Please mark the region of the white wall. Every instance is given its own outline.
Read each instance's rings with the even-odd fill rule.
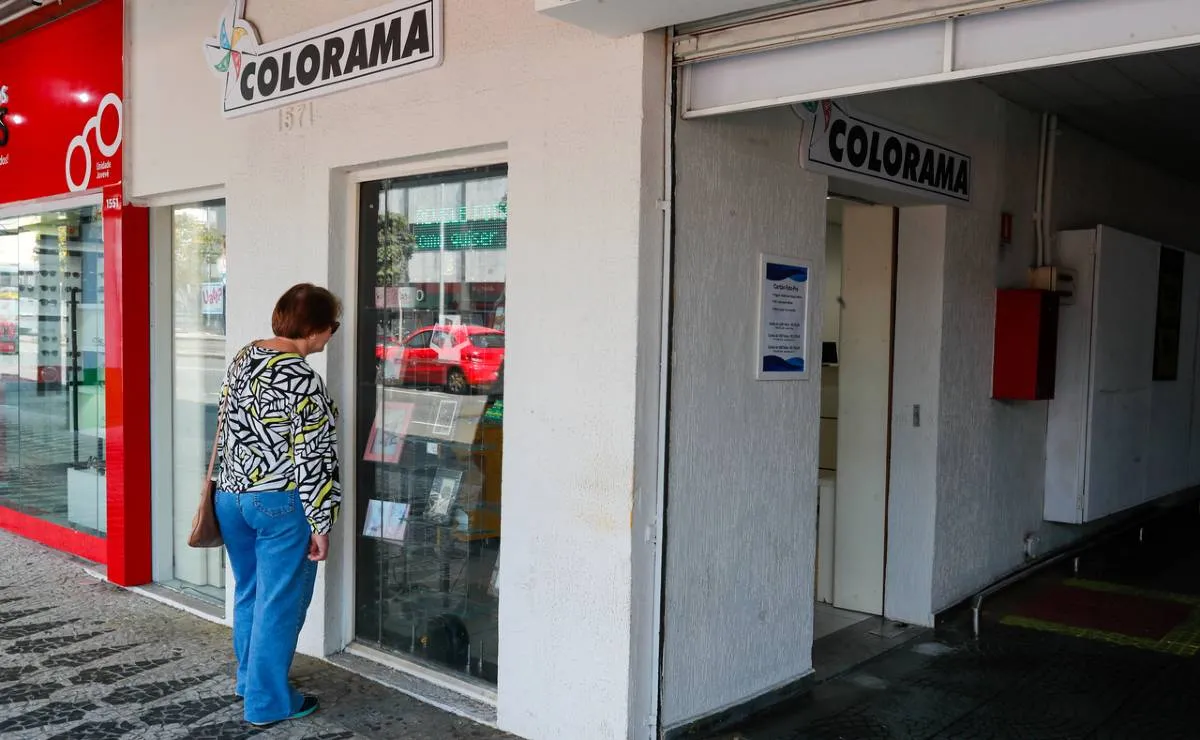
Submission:
[[[221,81],[206,68],[200,42],[213,33],[226,1],[129,0],[132,46],[128,110],[130,175],[126,190],[135,198],[223,184],[228,201],[230,349],[267,332],[271,305],[283,288],[302,279],[328,284],[350,296],[354,257],[346,170],[397,162],[421,170],[445,161],[487,160],[510,163],[509,249],[506,256],[508,352],[500,619],[499,725],[528,738],[618,738],[628,734],[631,690],[631,516],[634,500],[639,344],[639,302],[654,303],[639,287],[640,267],[656,271],[661,219],[644,190],[662,154],[653,124],[662,95],[643,96],[648,81],[661,76],[664,43],[655,37],[607,40],[539,16],[527,0],[446,0],[446,63],[438,69],[316,99],[314,125],[282,132],[274,111],[225,122],[219,114]],[[350,633],[354,497],[348,495],[333,559],[323,570],[302,649],[316,654],[339,648]],[[371,0],[335,3],[258,0],[247,6],[265,41],[309,28],[376,4]],[[353,411],[350,353],[337,345],[315,364],[328,375],[347,415]],[[344,455],[358,449],[346,439]],[[342,429],[355,428],[344,414]]]
[[[810,671],[814,584],[820,365],[815,363],[810,381],[756,382],[753,373],[757,254],[764,251],[810,259],[818,276],[823,270],[826,179],[795,166],[800,128],[790,111],[775,111],[678,123],[677,129],[670,428],[666,538],[662,722],[668,728],[723,709],[797,679]],[[821,337],[820,312],[815,311],[810,332]],[[810,295],[811,305],[820,306],[821,295]],[[820,293],[821,281],[812,282],[813,293]]]

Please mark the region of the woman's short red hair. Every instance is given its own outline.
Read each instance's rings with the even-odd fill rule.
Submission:
[[[320,333],[333,327],[340,317],[341,311],[341,301],[327,289],[308,283],[301,283],[290,288],[277,300],[272,317],[272,330],[276,336],[291,339],[303,339]]]

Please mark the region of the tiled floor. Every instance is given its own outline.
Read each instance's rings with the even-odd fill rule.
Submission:
[[[866,620],[870,616],[860,613],[836,608],[829,604],[819,603],[815,606],[814,621],[814,640],[818,640],[841,630],[855,625]]]
[[[1112,640],[1113,630],[1136,631],[1124,610],[1110,615],[1085,614],[1089,623],[1100,622],[1105,629],[1054,629],[1017,626],[1005,617],[1041,605],[1046,621],[1073,625],[1080,611],[1062,603],[1062,588],[1046,590],[1047,583],[1097,591],[1154,596],[1195,607],[1191,619],[1200,616],[1200,560],[1200,517],[1193,508],[1169,514],[1139,538],[1135,531],[1083,556],[1078,576],[1070,568],[1050,569],[987,602],[981,637],[975,640],[965,619],[956,619],[936,632],[914,632],[916,639],[841,674],[827,674],[810,693],[717,736],[731,740],[948,740],[952,739],[1025,740],[1167,740],[1200,738],[1200,719],[1194,700],[1200,692],[1200,657],[1193,651],[1163,651],[1150,642]],[[839,641],[875,621],[869,620],[819,642]],[[1093,598],[1086,603],[1103,610],[1119,602]],[[1055,594],[1053,605],[1037,602],[1047,593]]]

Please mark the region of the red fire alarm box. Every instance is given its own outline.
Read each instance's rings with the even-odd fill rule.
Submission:
[[[1051,291],[1022,289],[996,291],[996,319],[993,370],[993,398],[999,400],[1048,400],[1053,398],[1055,383],[1059,305],[1059,296]]]

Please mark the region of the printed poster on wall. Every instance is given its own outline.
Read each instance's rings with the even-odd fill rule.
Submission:
[[[807,380],[809,376],[808,349],[810,262],[764,254],[759,257],[758,283],[759,291],[756,367],[756,380]]]

